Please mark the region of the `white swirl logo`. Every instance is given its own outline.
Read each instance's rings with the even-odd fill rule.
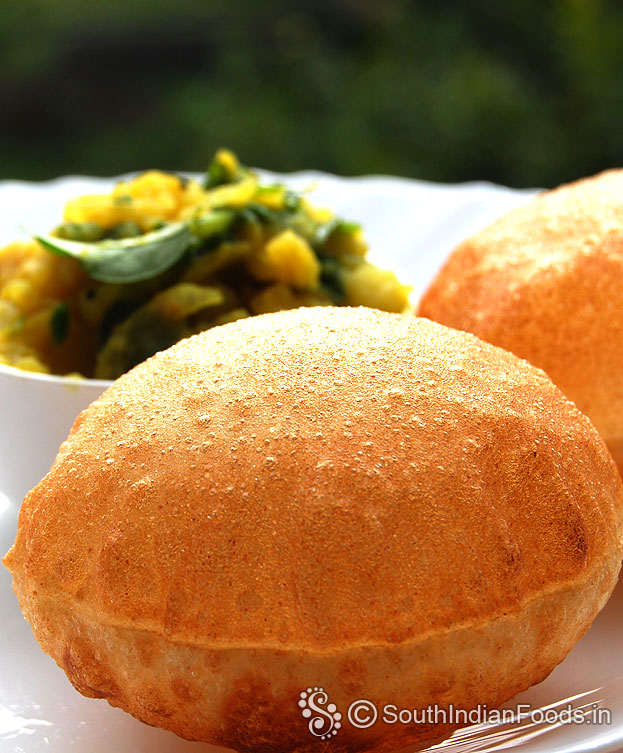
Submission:
[[[349,707],[347,713],[348,719],[352,726],[361,729],[365,729],[370,727],[377,721],[378,713],[376,706],[371,701],[364,699],[355,700]]]
[[[300,693],[298,705],[302,710],[302,716],[309,721],[308,727],[311,734],[323,740],[327,740],[336,735],[341,727],[342,716],[334,703],[328,703],[328,696],[322,687],[309,687]]]

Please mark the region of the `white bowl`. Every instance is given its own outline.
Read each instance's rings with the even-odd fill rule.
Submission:
[[[0,493],[13,505],[19,506],[26,493],[37,484],[49,469],[61,444],[66,438],[77,415],[105,390],[110,382],[102,380],[74,379],[27,372],[0,364]]]

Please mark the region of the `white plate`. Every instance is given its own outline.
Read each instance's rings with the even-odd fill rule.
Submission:
[[[39,649],[11,591],[9,574],[3,569],[0,573],[0,606],[3,616],[0,632],[0,753],[67,753],[179,753],[220,750],[210,746],[183,741],[172,734],[146,726],[103,701],[87,700],[75,692],[57,665]],[[414,284],[416,295],[421,293],[453,246],[464,237],[525,200],[531,192],[520,192],[484,183],[447,186],[387,177],[340,178],[318,173],[303,173],[276,177],[299,189],[317,183],[313,201],[335,208],[343,217],[363,222],[375,262],[397,269],[404,279]],[[529,704],[534,713],[513,723],[476,725],[463,729],[435,749],[470,752],[499,750],[519,746],[522,753],[579,753],[585,751],[623,751],[623,582],[610,602],[566,660],[543,682],[505,705]],[[21,420],[18,443],[15,438],[15,411],[11,414],[7,386],[0,381],[0,448],[10,460],[0,465],[0,552],[5,553],[14,539],[19,499],[51,463],[58,438],[68,431],[73,413],[94,396],[92,392],[50,403],[48,415],[35,410]],[[18,237],[20,225],[37,230],[47,230],[58,222],[63,201],[78,194],[109,189],[111,181],[91,178],[66,178],[39,185],[16,182],[0,183],[0,244]],[[569,704],[586,712],[584,724],[564,723],[564,713],[557,724],[540,721],[539,709],[563,710]],[[592,723],[598,715],[597,708],[610,711],[610,723]]]

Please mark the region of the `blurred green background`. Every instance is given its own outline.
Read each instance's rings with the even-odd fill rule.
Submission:
[[[69,173],[109,175],[151,167],[203,171],[216,147],[229,145],[249,164],[281,171],[316,168],[343,174],[387,173],[438,181],[485,179],[513,186],[550,186],[623,163],[623,7],[603,0],[449,0],[324,0],[290,3],[246,0],[164,3],[145,0],[24,0],[0,3],[0,178],[42,179]]]

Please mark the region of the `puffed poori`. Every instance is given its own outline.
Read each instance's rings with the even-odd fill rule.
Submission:
[[[457,247],[420,302],[419,315],[474,334],[514,353],[545,370],[551,379],[587,414],[602,435],[622,472],[623,462],[623,170],[613,170],[542,194],[505,216]]]
[[[263,315],[217,327],[176,344],[121,377],[77,419],[50,472],[23,501],[16,540],[6,559],[21,607],[38,640],[83,695],[105,699],[146,722],[187,737],[253,753],[388,751],[451,733],[450,724],[376,724],[361,730],[349,722],[347,709],[357,698],[408,709],[496,706],[546,677],[581,637],[614,588],[622,556],[623,486],[607,448],[587,418],[537,369],[508,352],[430,321],[364,309],[317,307]],[[324,689],[324,715],[306,707],[306,692]]]

